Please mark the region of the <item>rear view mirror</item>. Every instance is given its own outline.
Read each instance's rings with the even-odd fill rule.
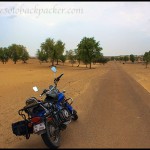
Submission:
[[[56,67],[52,67],[51,69],[55,74],[57,71]]]
[[[38,90],[39,89],[35,86],[34,85],[33,89],[36,93]]]

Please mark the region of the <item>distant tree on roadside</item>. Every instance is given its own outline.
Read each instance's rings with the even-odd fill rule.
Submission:
[[[62,55],[58,58],[61,60],[63,64],[63,66],[66,60],[66,55]]]
[[[47,55],[49,59],[50,57],[52,64],[52,66],[54,66],[54,62],[57,58],[56,49],[54,45],[55,45],[54,39],[48,38],[45,40],[46,41],[42,43],[41,46],[41,51]]]
[[[81,53],[80,49],[75,49],[74,52],[75,50],[75,55],[76,59],[78,62],[78,66],[77,67],[81,66],[80,65],[81,59]]]
[[[87,66],[89,63],[89,58],[87,54],[85,53],[87,53],[86,50],[87,49],[82,49],[81,51],[80,49],[80,54],[82,62],[86,65],[86,69],[87,67]]]
[[[97,51],[96,53],[95,51],[95,58],[94,56],[92,61],[94,65],[95,64],[96,64],[101,57],[103,57],[103,54]]]
[[[87,67],[87,64],[90,64],[90,68],[91,70],[91,65],[93,61],[95,58],[96,57],[99,55],[101,55],[100,51],[102,50],[102,46],[101,48],[100,45],[99,40],[98,42],[93,38],[95,37],[90,38],[86,37],[84,37],[77,46],[79,48],[77,48],[80,52],[80,54],[82,62],[86,64]]]
[[[25,49],[27,48],[21,45],[21,54],[20,59],[24,62],[22,63],[26,63],[26,62],[29,58],[29,54],[27,50]]]
[[[123,59],[125,62],[129,60],[129,57],[128,56],[124,56]]]
[[[0,60],[3,64],[7,64],[5,63],[9,60],[10,54],[8,48],[4,47],[5,48],[0,47]]]
[[[134,63],[135,59],[135,57],[132,53],[130,56],[130,61]]]
[[[120,56],[119,59],[120,63],[121,62],[124,60],[122,56]]]
[[[115,59],[115,57],[113,55],[111,58],[111,61],[114,61]]]
[[[119,57],[117,56],[113,58],[117,61],[119,61]]]
[[[23,45],[12,44],[12,45],[8,47],[8,49],[10,53],[10,57],[14,62],[15,65],[17,61],[22,59],[22,60],[26,61],[28,58],[27,54],[28,56],[26,49]],[[22,56],[25,54],[27,56]]]
[[[109,58],[107,58],[103,56],[101,56],[98,61],[98,62],[103,64],[103,65],[109,61]]]
[[[148,64],[150,61],[150,50],[149,52],[145,52],[144,57],[143,55],[143,59],[146,65],[146,69],[148,65]]]
[[[47,62],[48,60],[48,56],[46,52],[42,50],[39,50],[38,48],[36,55],[36,56],[40,61],[40,63],[44,61]]]
[[[60,40],[58,40],[55,44],[54,46],[56,51],[56,56],[57,64],[58,66],[58,60],[59,60],[61,56],[63,56],[64,51],[65,47],[65,43],[64,43]]]
[[[73,68],[73,64],[75,63],[75,52],[73,50],[69,50],[67,53],[67,56],[70,61],[70,62],[72,65]]]
[[[41,43],[41,50],[46,52],[46,55],[47,53],[49,59],[51,60],[52,64],[53,67],[54,65],[54,61],[57,61],[57,65],[58,64],[58,60],[60,59],[59,57],[63,54],[65,47],[65,43],[64,43],[60,40],[59,39],[56,43],[54,40],[55,39],[49,38],[48,38],[44,41],[46,42]]]

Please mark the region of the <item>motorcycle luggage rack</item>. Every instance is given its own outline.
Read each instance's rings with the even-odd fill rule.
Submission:
[[[39,103],[35,103],[37,104],[31,104],[27,106],[26,106],[22,109],[19,110],[18,113],[25,121],[26,119],[26,115],[22,113],[24,112],[22,111],[27,112],[25,111],[32,107],[39,105]],[[28,118],[29,118],[29,114],[27,113],[28,114]]]
[[[20,109],[18,112],[19,115],[25,120],[26,120],[26,115],[22,113],[24,112],[22,111],[26,111],[24,109]]]
[[[69,98],[64,101],[68,101],[71,100],[70,104],[69,102],[67,102],[71,105],[73,103],[73,99],[71,98]]]

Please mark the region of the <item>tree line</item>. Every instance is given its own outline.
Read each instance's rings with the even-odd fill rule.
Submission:
[[[138,61],[139,57],[135,55],[132,54],[128,56],[127,55],[125,56],[113,56],[109,59],[111,60],[114,61],[112,60],[120,61],[120,62],[124,61],[125,63],[130,60],[133,64],[135,61]],[[142,62],[143,61],[145,63],[146,67],[147,69],[147,67],[150,62],[150,51],[146,52],[145,52],[143,56],[140,58]]]
[[[40,63],[50,61],[52,66],[54,66],[54,62],[57,62],[56,66],[57,65],[58,65],[60,60],[63,64],[64,64],[66,60],[69,60],[72,65],[72,67],[75,62],[78,62],[78,67],[80,66],[80,62],[83,62],[86,66],[86,68],[88,64],[91,69],[92,63],[94,64],[98,62],[104,64],[108,62],[108,59],[104,57],[102,53],[100,52],[104,49],[100,46],[100,42],[95,40],[94,37],[88,38],[89,37],[84,37],[77,46],[77,49],[66,51],[66,54],[64,54],[65,48],[65,42],[64,44],[61,40],[55,41],[55,40],[51,38],[47,38],[40,46],[40,50],[39,48],[36,53],[36,57],[39,59]],[[29,54],[25,46],[21,45],[13,44],[8,47],[1,47],[0,50],[0,62],[1,60],[3,64],[6,64],[10,58],[11,58],[15,65],[16,64],[18,60],[22,60],[25,64],[29,58]]]
[[[8,47],[0,47],[0,61],[4,64],[6,64],[7,63],[9,59],[13,59],[11,60],[15,63],[13,64],[16,64],[18,60],[22,60],[25,64],[26,62],[29,58],[29,54],[26,48],[27,47],[25,47],[22,45],[13,44]]]
[[[79,62],[78,63],[77,67],[79,67],[81,62],[85,64],[87,68],[88,64],[90,69],[92,65],[92,64],[99,63],[105,64],[106,63],[110,60],[124,61],[125,63],[130,60],[133,63],[138,60],[138,57],[132,54],[129,56],[112,56],[111,58],[105,57],[104,57],[102,52],[100,52],[104,49],[100,46],[100,42],[95,40],[94,37],[83,37],[79,43],[76,49],[68,50],[64,55],[65,49],[65,43],[60,40],[56,41],[52,38],[48,38],[40,45],[40,49],[38,49],[36,53],[36,57],[39,59],[40,63],[50,61],[52,66],[54,66],[55,61],[57,66],[58,65],[60,60],[63,64],[64,64],[66,60],[69,60],[72,65],[73,66],[75,62]],[[6,64],[10,58],[11,58],[15,65],[16,64],[18,60],[22,60],[25,64],[26,63],[30,56],[25,46],[21,45],[13,44],[8,47],[0,47],[0,61],[4,64]],[[150,51],[146,52],[145,52],[142,59],[146,63],[146,69],[150,61]]]
[[[59,60],[61,60],[64,64],[66,60],[69,60],[72,65],[77,61],[78,63],[78,67],[80,66],[80,62],[83,62],[87,68],[88,63],[90,67],[89,67],[91,70],[91,65],[98,62],[103,64],[107,63],[108,59],[104,57],[102,53],[100,52],[104,49],[100,46],[100,42],[95,40],[94,37],[88,38],[89,37],[84,37],[77,46],[77,49],[66,51],[66,53],[64,56],[65,42],[64,44],[61,40],[55,41],[53,40],[55,39],[48,38],[44,41],[46,42],[41,43],[40,50],[38,49],[37,53],[36,54],[37,58],[42,62],[50,60],[52,64],[50,65],[54,66],[54,62],[56,61],[58,66]]]

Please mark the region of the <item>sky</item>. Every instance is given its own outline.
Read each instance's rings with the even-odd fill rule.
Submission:
[[[132,54],[137,55],[143,55],[145,52],[150,50],[150,2],[68,2],[62,2],[0,2],[0,47],[7,47],[14,43],[24,45],[27,49],[31,57],[35,55],[40,46],[47,38],[51,38],[55,41],[60,40],[65,43],[65,50],[76,49],[83,37],[94,37],[96,41],[99,41],[100,45],[103,49],[102,52],[104,56],[111,56],[128,55]]]

